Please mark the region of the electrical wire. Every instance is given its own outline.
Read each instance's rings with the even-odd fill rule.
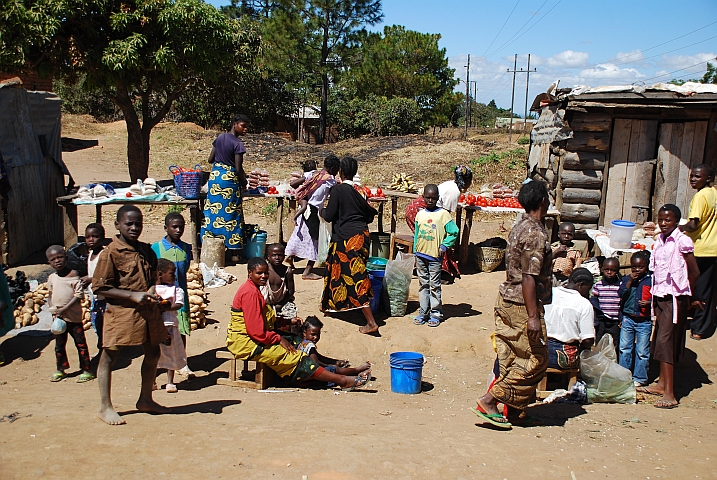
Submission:
[[[700,62],[696,64],[663,74],[641,80],[643,82],[647,82],[647,81],[666,76],[682,71],[687,70],[691,68],[705,64],[711,60],[717,60],[717,58],[713,58],[715,59],[708,59]]]
[[[520,2],[520,0],[518,0],[505,21],[498,32],[493,39],[486,49],[483,54],[479,59],[481,58],[485,58],[485,55],[503,30],[505,26],[512,16],[512,15]]]
[[[508,41],[499,47],[489,55],[485,56],[485,58],[488,58],[504,48],[513,38],[520,33],[522,29],[535,19],[538,14],[543,7],[547,2],[549,0],[545,0],[541,5],[533,16],[532,16],[509,38]]]
[[[614,64],[612,65],[617,66],[624,65],[638,62],[654,58],[681,50],[689,47],[709,41],[717,38],[717,36],[713,36],[704,40],[672,50],[637,60],[630,61],[622,63]]]
[[[562,0],[559,0],[554,6],[539,18],[527,29],[512,41],[509,40],[510,43],[505,44],[493,53],[494,54],[498,52],[502,49],[511,45],[527,33],[536,25],[542,20],[560,4]]]

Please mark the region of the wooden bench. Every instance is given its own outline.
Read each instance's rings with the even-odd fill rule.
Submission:
[[[548,375],[561,375],[563,383],[567,376],[567,390],[570,390],[576,382],[579,371],[579,369],[567,369],[565,370],[552,368],[548,368],[545,375],[539,383],[536,393],[536,396],[541,399],[549,396],[554,391],[547,390]]]
[[[250,362],[255,365],[254,369],[250,370],[249,365],[250,361],[238,359],[230,352],[225,350],[220,350],[216,352],[216,357],[222,359],[228,359],[228,378],[217,378],[217,384],[222,385],[247,387],[262,390],[266,389],[274,379],[275,373],[269,367],[264,364],[256,362]],[[244,362],[240,371],[237,367],[238,362]],[[248,378],[254,378],[250,381]]]
[[[399,245],[406,248],[408,254],[413,253],[414,239],[414,235],[409,235],[391,233],[390,250],[389,259],[394,260],[397,252],[396,246]]]

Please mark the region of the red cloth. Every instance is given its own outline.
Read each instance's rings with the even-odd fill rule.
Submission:
[[[264,298],[259,289],[249,278],[238,290],[233,300],[232,305],[232,309],[242,311],[247,332],[250,338],[255,341],[264,345],[271,345],[278,344],[280,340],[280,335],[272,331],[268,331],[265,326],[264,318],[262,313],[266,305]]]

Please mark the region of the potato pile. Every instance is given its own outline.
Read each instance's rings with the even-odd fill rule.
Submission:
[[[191,330],[195,330],[198,328],[204,328],[206,324],[205,311],[207,304],[206,293],[204,292],[203,279],[200,267],[198,263],[193,263],[190,267],[187,273],[187,293],[189,301],[190,313]]]
[[[38,314],[45,303],[49,293],[46,283],[41,283],[35,291],[25,293],[25,295],[17,300],[14,312],[15,322],[15,328],[19,328],[37,324],[39,320]]]
[[[85,295],[81,301],[82,311],[82,320],[83,328],[86,332],[88,330],[92,327],[91,320],[91,300]]]

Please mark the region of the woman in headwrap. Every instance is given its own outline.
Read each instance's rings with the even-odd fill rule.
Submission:
[[[438,185],[439,195],[438,206],[454,213],[457,208],[460,195],[469,189],[472,183],[473,176],[470,168],[464,165],[459,165],[454,169],[455,179],[446,181]],[[412,232],[415,230],[415,218],[419,210],[426,206],[422,196],[411,201],[407,207],[405,215],[407,223]],[[454,257],[455,250],[451,247],[446,253],[443,258],[442,270],[453,277],[460,277],[460,272],[456,261]]]

